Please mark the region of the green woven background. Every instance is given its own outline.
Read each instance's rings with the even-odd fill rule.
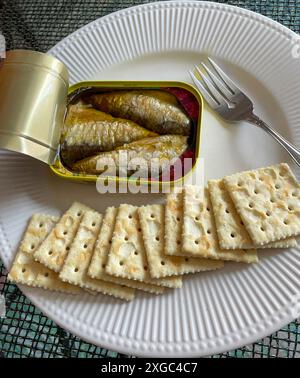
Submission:
[[[152,2],[145,1],[87,0],[0,0],[0,30],[6,38],[7,49],[26,48],[42,51],[46,51],[67,35],[91,21],[114,11],[134,5]],[[119,353],[100,348],[81,340],[58,326],[52,321],[46,317],[25,297],[15,285],[9,284],[6,280],[6,271],[0,259],[0,293],[6,298],[6,317],[0,320],[0,357],[87,357],[91,358],[104,357],[121,357]],[[300,357],[300,322],[296,320],[281,330],[255,343],[233,351],[213,356],[217,358],[232,357]],[[257,0],[242,1],[238,0],[235,1],[218,1],[220,2],[240,6],[267,16],[283,24],[296,32],[300,34],[300,0]]]

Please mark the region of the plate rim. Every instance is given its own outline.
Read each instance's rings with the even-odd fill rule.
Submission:
[[[90,22],[71,33],[60,41],[46,52],[51,55],[56,50],[60,50],[64,44],[80,35],[83,30],[91,28],[98,23],[105,23],[110,18],[126,17],[131,13],[138,11],[142,11],[152,7],[156,8],[165,7],[170,7],[178,5],[182,6],[191,5],[197,8],[201,8],[214,9],[222,11],[222,10],[233,13],[239,14],[255,21],[260,21],[264,24],[275,30],[275,31],[283,33],[287,39],[292,39],[292,36],[299,38],[298,34],[292,30],[276,21],[266,16],[248,9],[239,7],[238,6],[222,3],[217,3],[213,1],[197,1],[193,0],[189,1],[179,0],[170,0],[166,1],[160,1],[137,5],[119,10],[116,11],[98,18]]]
[[[201,2],[195,1],[161,1],[153,3],[142,4],[123,9],[117,11],[99,18],[83,26],[64,38],[47,52],[52,55],[56,50],[60,51],[66,43],[70,43],[75,38],[80,37],[81,33],[85,33],[96,24],[106,23],[108,19],[131,16],[129,15],[141,10],[147,12],[147,8],[153,8],[178,7],[193,6],[197,8],[220,10],[240,15],[262,23],[270,27],[275,31],[282,33],[288,39],[295,37],[299,37],[298,34],[277,22],[265,16],[252,11],[227,4],[210,2],[205,1]],[[132,344],[123,346],[118,341],[123,340],[128,340],[128,338],[119,335],[117,341],[108,341],[112,338],[117,337],[110,333],[108,338],[102,336],[101,345],[99,343],[99,338],[93,337],[88,334],[82,335],[75,327],[76,321],[71,324],[67,322],[66,315],[57,314],[55,308],[51,306],[45,310],[38,296],[36,297],[31,288],[24,287],[23,285],[17,285],[21,290],[39,310],[60,326],[66,329],[80,338],[95,345],[112,350],[116,350],[121,353],[152,357],[175,357],[176,351],[168,352],[167,350],[154,352],[151,350],[140,352]],[[270,318],[263,321],[266,326],[263,331],[250,333],[248,337],[241,337],[236,341],[230,343],[229,350],[224,340],[221,345],[206,348],[204,352],[200,346],[198,351],[186,351],[182,349],[176,354],[185,357],[196,357],[219,353],[246,345],[270,334],[282,327],[295,318],[292,309],[294,302],[292,299],[288,304],[274,312]],[[1,222],[0,223],[0,232],[4,235],[0,235],[0,242],[1,248],[5,249],[10,248]],[[246,330],[255,327],[254,323],[245,329]],[[86,326],[81,323],[82,331]],[[105,331],[97,330],[103,335]],[[201,340],[194,342],[199,344]],[[156,342],[157,345],[161,343]],[[276,317],[277,321],[274,321]]]

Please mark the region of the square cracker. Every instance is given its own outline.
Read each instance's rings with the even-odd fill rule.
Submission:
[[[183,243],[182,254],[189,256],[206,258],[223,260],[250,263],[258,261],[256,250],[243,250],[239,249],[233,250],[222,250],[219,246],[216,228],[211,204],[209,194],[207,188],[205,188],[203,196],[199,194],[199,188],[196,186],[189,186],[184,188],[183,204],[184,206],[183,229]]]
[[[159,204],[155,205],[144,206],[138,209],[140,221],[142,229],[142,233],[146,250],[148,263],[151,276],[154,278],[158,278],[173,275],[179,275],[198,272],[218,269],[224,266],[223,262],[214,260],[173,256],[168,256],[164,254],[164,245],[165,228],[164,221],[165,217],[164,210],[165,212],[164,205]]]
[[[43,265],[35,261],[33,257],[34,252],[53,228],[58,220],[58,218],[46,215],[36,214],[32,216],[23,239],[8,275],[8,279],[12,282],[34,287],[39,287],[45,289],[61,292],[77,294],[80,290],[78,287],[65,283],[59,279],[58,274],[50,270]]]
[[[134,290],[130,288],[101,280],[95,280],[89,277],[87,274],[88,269],[93,252],[96,241],[98,237],[102,221],[102,215],[94,211],[86,211],[83,216],[75,237],[71,245],[70,250],[66,258],[59,276],[62,280],[81,287],[87,289],[99,292],[119,298],[127,300],[130,300],[134,298]]]
[[[225,187],[223,180],[212,180],[208,182],[209,190],[215,221],[220,247],[223,249],[251,249],[256,248],[241,219],[235,208],[234,204],[228,192]],[[295,247],[297,243],[296,239],[291,237],[284,240],[265,244],[259,248],[284,248]]]
[[[138,207],[130,205],[122,204],[119,209],[116,220],[114,232],[113,233],[112,242],[106,266],[106,272],[111,275],[152,284],[174,288],[178,288],[182,287],[182,277],[169,277],[158,279],[152,278],[149,272],[149,268],[143,239],[141,226],[139,220],[138,211]]]
[[[243,222],[251,238],[256,245],[261,245],[300,234],[300,186],[287,164],[283,163],[269,167],[239,173],[223,178],[225,185],[234,203],[235,207]]]
[[[35,260],[43,264],[53,271],[58,272],[60,271],[64,262],[65,258],[69,251],[70,245],[74,238],[83,215],[87,211],[92,209],[80,203],[75,202],[63,215],[53,229],[35,252],[34,255]]]
[[[114,207],[108,207],[105,212],[103,220],[98,239],[96,243],[90,265],[88,270],[88,274],[91,278],[98,279],[115,283],[142,290],[151,293],[160,294],[164,292],[164,287],[145,283],[135,280],[131,280],[121,277],[117,277],[110,275],[105,272],[105,267],[107,263],[108,255],[109,252],[118,209]]]
[[[182,247],[182,240],[181,236],[182,232],[183,216],[183,197],[182,188],[175,188],[172,192],[168,194],[166,198],[165,213],[165,246],[164,253],[167,255],[174,256],[179,255]]]

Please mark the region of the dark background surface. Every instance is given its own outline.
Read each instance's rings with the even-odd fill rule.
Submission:
[[[0,0],[0,30],[5,37],[8,50],[19,48],[31,49],[45,52],[62,39],[85,24],[109,13],[135,5],[152,2],[153,1],[79,0],[45,0]],[[19,289],[6,281],[6,271],[0,259],[0,294],[4,295],[6,300],[6,317],[0,320],[0,357],[86,357],[93,358],[110,356],[111,357],[121,357],[119,353],[100,348],[81,340],[58,326],[35,308],[27,298],[23,296]],[[233,351],[213,356],[217,358],[236,357],[300,357],[300,330],[299,321],[296,320],[278,332],[255,343]],[[300,34],[300,0],[249,0],[243,1],[237,0],[235,1],[217,1],[221,3],[225,3],[242,7],[263,14],[283,24],[296,32]]]

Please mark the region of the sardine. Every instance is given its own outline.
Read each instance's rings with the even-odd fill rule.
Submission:
[[[120,170],[131,173],[137,170],[143,173],[143,177],[147,177],[151,166],[155,168],[157,173],[160,174],[165,168],[169,166],[171,161],[179,157],[188,147],[186,136],[172,135],[166,135],[162,136],[147,138],[124,145],[113,151],[101,153],[81,160],[72,165],[72,171],[90,174],[99,174],[108,169],[114,168],[117,174]],[[112,162],[115,167],[109,167]],[[128,164],[125,167],[125,162]]]
[[[61,134],[61,156],[64,163],[68,165],[76,161],[99,152],[114,150],[114,149],[127,143],[147,137],[156,136],[157,134],[150,131],[129,120],[120,119],[90,107],[79,105],[72,105],[69,109]]]
[[[118,91],[100,94],[95,94],[88,97],[84,100],[99,110],[109,113],[116,117],[126,118],[140,125],[161,135],[166,134],[189,135],[191,128],[191,120],[185,112],[173,94],[164,91],[154,90],[135,90],[131,91]]]

